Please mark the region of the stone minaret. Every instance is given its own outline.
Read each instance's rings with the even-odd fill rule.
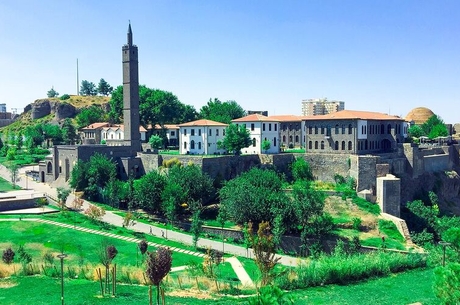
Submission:
[[[124,146],[131,146],[131,151],[134,155],[137,152],[141,151],[140,133],[139,128],[140,124],[139,113],[139,85],[138,62],[138,48],[133,43],[131,25],[129,24],[127,36],[127,44],[122,47],[123,57],[123,105],[124,127]]]

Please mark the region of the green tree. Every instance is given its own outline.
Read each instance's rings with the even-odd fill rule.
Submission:
[[[202,170],[199,166],[192,164],[185,166],[173,166],[168,170],[167,177],[168,183],[175,183],[181,187],[183,193],[177,195],[180,200],[185,199],[192,201],[197,201],[203,204],[207,204],[215,195],[215,190],[213,184],[213,180],[205,173]]]
[[[23,146],[24,142],[22,133],[20,133],[17,135],[17,139],[16,143],[17,143],[16,145],[18,150],[21,150]]]
[[[246,115],[246,113],[241,106],[234,101],[230,101],[222,102],[218,99],[214,97],[214,100],[210,99],[207,104],[201,108],[199,114],[200,118],[207,119],[219,122],[226,124],[230,124],[233,119],[241,118]]]
[[[105,187],[104,187],[102,191],[103,202],[113,207],[119,207],[120,200],[124,198],[123,197],[124,183],[116,178],[115,176],[111,176]]]
[[[283,180],[274,170],[270,170],[255,168],[254,168],[225,183],[219,192],[221,203],[225,208],[229,218],[240,224],[246,223],[252,221],[257,224],[263,221],[273,222],[276,214],[287,212],[286,206],[288,199],[282,188]]]
[[[267,152],[271,147],[271,143],[270,140],[263,140],[261,145],[263,152],[264,150],[266,154]]]
[[[143,176],[139,179],[134,182],[134,197],[135,201],[140,207],[144,209],[152,212],[157,213],[161,211],[162,201],[162,193],[165,188],[166,184],[166,180],[164,176],[160,174],[156,171],[152,171]]]
[[[97,92],[101,95],[107,96],[113,91],[113,87],[108,84],[103,78],[101,78],[97,88]]]
[[[78,159],[71,172],[71,173],[69,181],[69,186],[77,191],[82,191],[87,187],[88,183],[88,179],[87,175],[89,163]]]
[[[139,86],[140,119],[142,125],[146,125],[150,124],[153,126],[157,124],[162,125],[169,123],[174,124],[182,123],[196,119],[197,115],[196,111],[193,106],[185,105],[181,103],[175,95],[170,92],[157,89],[151,89],[143,85]],[[116,123],[121,122],[123,115],[123,86],[118,86],[113,92],[111,97],[110,104],[111,109],[109,113],[110,121]]]
[[[6,167],[10,175],[10,180],[13,185],[13,188],[16,188],[16,183],[19,179],[19,165],[16,164],[11,162],[7,162],[6,164],[5,162],[5,167]]]
[[[83,80],[81,83],[80,90],[80,94],[86,96],[93,96],[97,94],[97,92],[95,84],[86,80]]]
[[[76,130],[74,126],[69,118],[66,118],[63,123],[62,126],[62,136],[63,140],[66,145],[74,145],[77,139],[77,135]]]
[[[85,127],[93,123],[105,121],[105,114],[101,107],[94,105],[89,106],[91,107],[81,109],[80,112],[76,117],[77,128],[80,128]]]
[[[58,187],[57,190],[57,199],[59,200],[58,204],[61,209],[63,209],[66,207],[66,203],[67,199],[71,192],[71,190],[63,187]]]
[[[324,206],[324,197],[322,193],[312,188],[310,184],[306,181],[298,180],[293,187],[293,196],[292,207],[294,212],[295,218],[294,223],[301,227],[301,241],[303,249],[305,249],[307,242],[307,237],[309,232],[311,219],[316,216],[320,216],[323,212]]]
[[[412,125],[408,130],[408,134],[412,137],[416,138],[420,138],[422,136],[426,136],[426,135],[423,130],[421,126],[419,125]]]
[[[311,168],[309,164],[304,158],[300,157],[297,157],[294,162],[290,165],[291,169],[292,176],[295,182],[296,181],[303,180],[310,181],[314,180],[314,177],[312,173]]]
[[[434,285],[434,290],[436,297],[440,300],[442,304],[450,305],[451,304],[460,304],[460,263],[452,263],[444,267],[437,267],[434,272],[435,276]]]
[[[432,139],[437,137],[440,136],[447,136],[448,132],[444,122],[441,117],[435,114],[434,113],[421,127],[424,133],[424,135],[426,135]]]
[[[167,219],[170,224],[174,226],[174,224],[177,220],[180,209],[181,204],[186,201],[185,194],[180,185],[173,181],[169,181],[166,185],[162,193],[162,201],[163,199],[162,208],[163,212]]]
[[[264,221],[260,223],[258,229],[257,234],[253,233],[252,223],[250,223],[248,228],[249,232],[250,243],[254,253],[254,259],[262,277],[261,284],[263,286],[269,284],[272,279],[274,275],[273,273],[274,269],[280,258],[276,256],[276,245],[274,241],[273,235],[271,234],[270,227],[269,223]]]
[[[162,148],[163,146],[164,141],[163,138],[157,135],[152,135],[149,140],[149,143],[152,149],[156,150]]]
[[[243,124],[238,126],[234,124],[230,124],[226,129],[224,139],[218,143],[219,148],[225,149],[229,152],[233,152],[234,155],[241,155],[241,148],[249,147],[252,143],[249,132]]]
[[[62,141],[63,141],[63,139],[64,129],[61,130],[60,126],[54,124],[50,124],[46,123],[48,124],[43,124],[40,129],[37,130],[39,131],[41,130],[42,134],[42,138],[43,140],[43,136],[46,140],[50,140],[54,143],[58,143]],[[68,135],[72,136],[72,130],[70,130],[72,127],[66,125],[70,122],[65,123],[62,128],[66,127],[71,134]],[[42,142],[44,141],[42,140],[41,142],[36,145],[38,145]],[[75,132],[75,136],[76,138],[76,134]],[[36,139],[40,139],[40,136],[39,138]]]
[[[54,90],[54,87],[52,87],[47,93],[47,97],[49,98],[53,98],[58,96],[59,94],[58,92]]]
[[[450,243],[452,247],[456,250],[457,254],[457,259],[460,263],[460,227],[452,227],[448,229],[442,234],[442,236],[443,240]]]
[[[201,218],[201,205],[198,201],[194,201],[190,204],[192,212],[192,217],[190,230],[192,234],[193,241],[193,245],[196,249],[197,247],[197,243],[201,234],[203,230],[202,227],[204,223],[202,219]]]

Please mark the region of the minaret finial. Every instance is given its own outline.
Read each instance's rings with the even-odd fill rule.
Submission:
[[[129,24],[127,36],[127,44],[131,46],[132,44],[133,46],[132,39],[132,32],[130,20],[129,19]]]

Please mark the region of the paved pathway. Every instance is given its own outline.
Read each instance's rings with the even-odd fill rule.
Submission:
[[[16,183],[25,189],[27,183],[28,189],[33,189],[37,192],[50,194],[52,196],[57,197],[57,192],[55,188],[47,184],[34,181],[29,178],[24,176],[25,170],[32,170],[32,166],[20,168],[20,180]],[[129,227],[130,230],[154,235],[161,238],[165,230],[160,228],[140,222],[136,222],[134,225]],[[245,247],[225,243],[225,253],[244,257],[248,256],[253,258],[253,252],[251,248],[247,251]],[[192,236],[187,234],[175,231],[168,231],[167,233],[168,239],[189,245],[193,245]],[[106,211],[106,213],[101,220],[113,225],[121,227],[123,223],[123,217],[120,216],[110,211]],[[204,248],[211,247],[212,249],[221,250],[222,248],[222,242],[203,238],[200,238],[196,246]],[[302,261],[297,258],[283,255],[275,255],[280,258],[279,263],[288,266],[296,266]],[[10,180],[10,175],[7,169],[2,165],[0,165],[0,175],[5,179]],[[66,204],[69,206],[76,196],[70,194]],[[82,209],[86,209],[89,207],[90,203],[85,200]],[[39,167],[35,166],[35,170]]]
[[[255,287],[253,282],[239,260],[235,257],[230,257],[232,258],[227,258],[225,261],[230,263],[231,265],[238,277],[243,286]]]

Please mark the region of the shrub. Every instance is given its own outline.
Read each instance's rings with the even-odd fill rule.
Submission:
[[[396,225],[391,221],[380,219],[378,222],[379,230],[385,234],[390,238],[403,242],[404,240],[403,236],[400,233],[396,227]]]
[[[352,219],[353,224],[352,225],[353,229],[359,231],[361,227],[362,223],[362,220],[358,217],[356,217]]]
[[[425,267],[426,261],[424,254],[415,253],[403,254],[379,251],[365,254],[330,256],[325,256],[321,257],[317,260],[312,261],[307,265],[302,265],[294,269],[294,274],[281,275],[276,280],[276,284],[283,289],[301,289],[309,287],[326,285],[331,284],[346,284],[374,277],[382,276],[411,269]]]
[[[70,99],[70,95],[66,94],[65,94],[61,96],[60,99],[61,100],[65,100]]]
[[[14,261],[15,253],[11,248],[10,246],[9,248],[3,251],[2,259],[4,263],[9,264],[10,264]]]

